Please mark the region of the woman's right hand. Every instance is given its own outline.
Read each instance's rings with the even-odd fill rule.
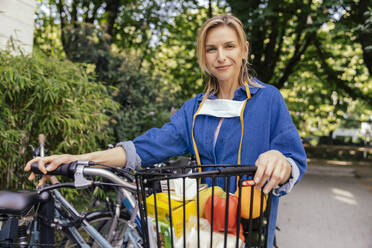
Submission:
[[[112,166],[123,167],[126,163],[126,151],[121,147],[117,147],[108,150],[98,151],[90,153],[75,155],[66,154],[60,155],[54,155],[46,157],[37,157],[29,161],[26,165],[24,171],[31,171],[31,166],[34,162],[38,162],[38,166],[39,170],[45,174],[49,171],[55,170],[59,165],[72,162],[79,160],[87,160],[105,164]],[[42,186],[50,176],[44,175],[39,182],[38,186]],[[30,173],[29,180],[35,179],[35,173]],[[46,164],[50,164],[46,167],[45,166]]]
[[[65,154],[61,155],[55,155],[44,157],[37,157],[33,159],[28,162],[27,163],[24,169],[27,172],[31,170],[31,165],[37,161],[38,165],[39,170],[45,174],[50,171],[52,171],[56,169],[59,165],[72,162],[80,159],[79,155],[76,155]],[[51,176],[43,175],[41,179],[39,180],[38,187],[42,186],[47,180]],[[35,174],[32,172],[28,179],[29,180],[31,181],[35,179]],[[44,165],[49,164],[47,167]]]

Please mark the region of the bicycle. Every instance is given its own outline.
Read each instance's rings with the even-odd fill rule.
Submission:
[[[201,220],[199,186],[199,181],[210,179],[212,183],[212,192],[211,197],[213,203],[215,195],[213,191],[217,181],[221,179],[227,183],[223,190],[229,192],[230,179],[239,174],[238,186],[240,193],[244,186],[244,182],[252,177],[256,169],[255,167],[229,165],[208,165],[202,169],[208,168],[212,169],[199,172],[199,168],[194,166],[182,168],[183,174],[174,174],[175,167],[156,167],[135,172],[136,185],[130,184],[115,174],[130,174],[126,169],[108,167],[104,168],[92,168],[93,165],[105,165],[87,161],[79,161],[62,165],[50,174],[67,176],[75,178],[75,186],[79,184],[92,185],[102,182],[95,182],[87,179],[86,176],[96,176],[103,177],[112,183],[104,183],[104,184],[119,188],[122,193],[127,194],[129,203],[126,207],[131,210],[131,216],[126,226],[126,230],[122,233],[123,237],[122,247],[190,247],[186,236],[190,235],[187,230],[188,225],[185,213],[189,211],[187,205],[190,201],[186,199],[184,193],[179,201],[180,205],[181,221],[176,223],[172,217],[173,210],[171,201],[170,184],[173,179],[181,179],[183,191],[185,193],[186,179],[195,180],[197,186],[195,202],[196,206],[195,210],[196,226],[194,238],[199,248],[203,237],[206,233],[200,226]],[[243,226],[239,224],[243,221],[238,214],[236,218],[237,224],[234,237],[236,241],[234,247],[262,247],[266,246],[267,237],[268,217],[270,211],[271,193],[266,198],[261,195],[260,199],[259,218],[253,221],[253,217],[248,220],[244,233],[245,240],[241,241],[241,234]],[[209,232],[209,242],[212,248],[213,238],[219,237],[224,247],[232,247],[228,238],[232,239],[230,230],[225,226],[222,232],[215,232],[213,222],[215,216],[220,215],[214,212],[212,203],[211,212],[211,220]],[[164,215],[164,210],[159,209],[157,205],[157,198],[159,194],[159,188],[165,185],[167,186],[167,206],[165,210],[168,214]],[[91,230],[87,230],[91,237],[103,247],[112,247],[102,242],[102,237]],[[226,197],[225,204],[225,223],[230,223],[228,213],[230,197]],[[242,207],[242,193],[237,194],[239,201],[237,207],[239,213]],[[258,237],[254,240],[254,221],[258,222]],[[53,188],[71,186],[66,184],[47,186],[44,191]],[[150,214],[149,197],[153,199],[153,210]],[[162,229],[164,218],[169,220],[168,227]],[[168,242],[163,240],[165,232],[170,233]],[[254,197],[254,190],[250,196],[252,205]],[[38,172],[37,165],[34,165],[32,171]],[[254,211],[251,206],[249,213],[251,217]],[[267,203],[266,210],[263,203],[265,199]]]
[[[106,200],[106,208],[103,210],[95,211],[84,214],[79,213],[62,195],[56,187],[51,187],[32,191],[20,192],[0,191],[0,247],[7,247],[96,247],[95,240],[87,240],[81,229],[86,226],[91,229],[95,229],[101,233],[102,241],[107,247],[109,242],[114,248],[122,240],[120,232],[122,231],[130,217],[125,208],[122,208],[122,201],[123,197],[119,197],[118,193],[114,204],[108,204]],[[39,139],[40,147],[33,149],[34,156],[44,156],[45,151],[44,147],[45,139],[44,135],[39,135]],[[80,182],[76,183],[77,188],[87,188]],[[55,240],[54,230],[58,230],[56,237],[56,242]],[[65,187],[73,187],[66,185],[65,183]]]
[[[212,203],[214,195],[213,191],[218,177],[222,177],[229,181],[231,176],[241,175],[238,185],[240,193],[243,178],[251,178],[255,171],[255,167],[218,166],[212,165],[201,168],[191,164],[187,166],[163,166],[150,168],[142,170],[134,174],[127,170],[88,161],[76,161],[66,165],[62,165],[48,175],[60,175],[74,178],[74,182],[48,186],[27,194],[17,193],[19,198],[26,201],[25,205],[16,210],[4,205],[0,201],[0,213],[5,221],[0,234],[6,239],[0,239],[1,245],[10,247],[19,246],[24,247],[47,246],[57,246],[51,242],[43,243],[39,238],[37,226],[38,222],[46,226],[48,232],[55,229],[61,230],[65,235],[62,246],[94,247],[98,245],[102,247],[141,247],[162,246],[161,237],[164,233],[159,229],[160,221],[157,216],[158,210],[156,197],[166,182],[166,189],[169,201],[168,210],[170,221],[167,231],[170,231],[170,243],[173,248],[177,239],[173,239],[173,233],[172,212],[170,198],[170,182],[175,179],[182,179],[182,188],[185,193],[185,178],[195,178],[198,189],[200,180],[212,179]],[[100,185],[114,187],[117,193],[115,215],[106,212],[98,212],[82,215],[61,195],[57,189],[65,187],[80,189]],[[47,199],[53,199],[56,203],[53,208],[56,215],[52,221],[35,214],[29,225],[17,230],[28,230],[17,237],[15,233],[18,226],[16,221],[33,207],[43,203]],[[197,190],[196,202],[197,206],[197,232],[198,248],[200,245],[200,227],[199,190]],[[183,224],[182,230],[183,236],[183,247],[186,247],[186,242],[185,195],[182,196]],[[154,198],[154,212],[152,218],[147,211],[147,200],[152,194]],[[247,246],[251,247],[252,237],[252,220],[250,220],[248,226]],[[97,176],[107,179],[110,183],[88,180],[87,176]],[[210,245],[213,241],[213,204],[211,214]],[[237,224],[236,239],[239,239],[240,219],[237,215]],[[225,226],[224,233],[224,245],[226,246],[228,231]],[[14,197],[9,192],[5,192],[4,196],[12,201]],[[32,171],[40,174],[37,164],[33,164]],[[81,230],[84,229],[91,239],[87,240]],[[197,172],[201,169],[212,168],[213,171]],[[229,207],[229,197],[226,197],[226,212]],[[129,183],[135,177],[137,185]],[[263,242],[259,236],[258,242],[259,248]],[[100,165],[106,168],[91,168],[96,165]],[[13,229],[9,229],[8,224],[13,222]],[[263,230],[257,234],[263,235],[268,233]],[[121,202],[127,211],[123,214]],[[260,216],[263,216],[263,210],[260,206]],[[227,212],[225,222],[229,223]],[[118,225],[119,220],[123,220],[122,225]],[[228,185],[224,190],[230,192]],[[260,218],[261,225],[265,218]],[[238,207],[240,210],[241,204],[240,199]],[[40,196],[49,195],[45,199]],[[235,242],[237,248],[239,242]],[[241,192],[238,197],[241,199]],[[263,201],[261,196],[261,206]]]
[[[0,247],[95,247],[102,244],[106,247],[119,247],[136,242],[135,247],[140,247],[141,238],[137,231],[125,232],[127,226],[131,226],[130,231],[136,228],[140,225],[139,218],[135,218],[135,200],[133,197],[133,193],[114,187],[116,198],[114,202],[105,200],[106,205],[105,209],[84,214],[78,212],[62,195],[57,188],[62,187],[74,187],[80,189],[87,188],[86,181],[83,177],[76,175],[74,184],[62,184],[58,186],[51,186],[33,191],[22,192],[0,191]],[[44,146],[45,140],[45,136],[39,134],[39,147],[32,148],[34,157],[40,156],[43,157],[46,152]],[[129,173],[124,170],[119,170],[119,174],[124,171],[125,181],[134,182],[134,177]],[[84,231],[84,228],[91,230],[90,232],[94,232],[99,231],[97,235],[99,242],[89,237],[90,234]],[[112,185],[96,182],[94,186],[101,186],[110,187]],[[54,230],[58,231],[56,236]],[[78,162],[74,163],[77,167]],[[131,212],[133,217],[128,213]]]
[[[71,188],[85,188],[92,185],[110,185],[106,183],[89,181],[82,176],[82,170],[86,165],[85,161],[71,163],[69,169],[59,174],[75,178],[74,183],[64,183],[47,186],[38,190],[24,193],[22,192],[12,192],[6,191],[0,192],[0,211],[3,223],[1,230],[1,237],[0,245],[3,247],[31,247],[64,246],[93,247],[97,245],[104,247],[120,247],[123,243],[128,242],[122,234],[125,229],[132,230],[131,221],[135,221],[135,210],[130,218],[128,214],[122,212],[119,205],[114,216],[108,212],[94,212],[90,214],[82,215],[67,201],[57,189],[66,187]],[[130,191],[135,192],[137,188],[111,172],[103,169],[85,168],[85,174],[93,173],[90,176],[100,176],[105,177],[114,182],[120,182],[121,186],[127,189],[121,192],[125,195],[125,199],[121,196],[117,198],[126,202],[135,202],[131,194],[126,194]],[[18,220],[26,217],[31,208],[43,203],[51,197],[56,201],[54,208],[56,215],[54,219],[50,220],[45,219],[39,214],[34,214],[26,225],[18,225]],[[53,229],[61,230],[65,235],[64,244],[55,244],[51,241],[44,242],[40,237],[40,233],[37,227],[38,222],[45,225],[49,231]],[[93,242],[88,243],[82,236],[78,228],[82,228],[93,237]],[[102,231],[102,228],[106,228],[106,234],[111,234],[111,237],[104,237],[98,230]],[[140,245],[140,238],[134,239],[134,234],[127,237]],[[115,220],[124,222],[122,225],[114,224]],[[24,201],[24,204],[14,208],[14,204],[20,203]],[[17,235],[17,230],[23,230],[22,235]],[[94,222],[99,222],[98,225],[93,226]],[[116,243],[110,245],[110,241],[115,241]],[[113,232],[112,228],[117,230]],[[122,226],[118,230],[118,226]],[[142,247],[138,245],[134,247]]]

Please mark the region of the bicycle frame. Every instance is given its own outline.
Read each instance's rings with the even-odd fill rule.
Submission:
[[[111,246],[105,238],[93,227],[85,220],[83,218],[82,222],[82,226],[103,248],[111,248]],[[63,197],[59,191],[53,189],[56,200],[71,214],[73,218],[80,218],[82,217],[76,209]],[[80,234],[75,227],[68,227],[68,229],[70,233],[77,243],[82,247],[90,247],[84,240],[81,236]]]
[[[125,228],[125,232],[124,243],[130,240],[136,248],[141,246],[136,245],[143,240],[138,234],[136,230],[136,226],[133,222],[135,219],[139,229],[140,227],[139,214],[138,207],[136,207],[136,202],[132,194],[123,188],[119,189],[115,188],[117,192],[116,203],[113,218],[109,230],[109,235],[106,240],[86,219],[82,219],[81,224],[83,228],[98,244],[104,248],[109,248],[113,247],[108,242],[112,240],[114,231],[120,217],[121,201],[131,214],[131,218],[127,224],[129,228]],[[53,190],[55,200],[75,219],[81,218],[83,217],[62,195],[57,189]],[[81,247],[85,248],[89,246],[84,240],[74,225],[67,228],[68,232],[79,245]],[[75,179],[80,188],[85,188],[89,182],[83,177],[83,167],[77,169],[77,175]],[[108,175],[111,176],[111,181],[121,184],[123,182],[120,178],[111,173],[111,174],[103,173],[106,175],[101,175],[99,174],[105,171],[98,172],[92,169],[92,175],[107,177]],[[45,152],[45,136],[42,134],[39,135],[40,151],[40,156],[44,158]],[[58,219],[63,223],[69,222],[59,213],[58,208],[55,208],[55,214]],[[54,200],[50,202],[54,205]],[[54,240],[54,231],[53,233],[53,242]]]
[[[122,247],[125,248],[125,245],[129,240],[135,248],[143,247],[139,244],[143,241],[136,229],[136,225],[140,225],[138,207],[136,200],[131,192],[124,188],[120,188],[117,192],[117,197],[114,216],[110,228],[110,234],[112,234],[115,228],[120,215],[121,201],[130,213],[131,217],[127,224],[127,226],[124,230]],[[114,174],[106,170],[94,168],[83,168],[83,175],[98,176],[103,177],[113,182],[131,189],[134,190],[136,187],[124,181]],[[83,219],[81,222],[81,226],[102,248],[113,248],[109,242],[112,237],[104,238],[87,220]],[[56,201],[74,218],[82,218],[78,211],[66,200],[58,190],[53,190]],[[90,247],[83,239],[78,231],[75,227],[69,227],[68,229],[71,235],[81,247]],[[78,179],[85,184],[86,181]],[[137,227],[141,230],[141,225]]]
[[[1,244],[11,247],[28,247],[35,248],[41,244],[54,246],[51,242],[42,241],[43,232],[37,228],[42,224],[49,229],[47,232],[51,232],[55,227],[51,226],[52,221],[56,225],[61,224],[65,224],[65,230],[77,245],[86,248],[90,247],[82,237],[78,230],[74,225],[68,226],[71,220],[78,220],[80,225],[89,235],[92,239],[102,247],[107,248],[112,248],[110,242],[120,217],[121,208],[123,204],[128,210],[131,216],[120,236],[123,237],[120,246],[124,248],[129,241],[135,247],[141,248],[142,238],[136,229],[137,225],[134,223],[138,221],[138,208],[133,194],[125,189],[116,187],[116,202],[114,210],[114,214],[110,223],[109,230],[109,236],[105,238],[73,207],[63,196],[57,189],[45,190],[51,193],[49,201],[53,203],[53,207],[47,206],[43,209],[52,209],[55,215],[57,222],[49,219],[50,222],[44,223],[44,219],[39,221],[35,216],[29,225],[30,229],[29,242],[25,238],[25,242],[21,244],[20,240],[17,241],[18,217],[7,215],[0,227],[0,238]],[[91,168],[86,168],[86,171],[90,171],[91,175],[102,176],[123,185],[129,185],[127,183],[112,173],[101,169],[97,171]],[[134,186],[129,184],[133,190]],[[40,213],[37,208],[38,217]],[[69,215],[67,218],[66,211]]]
[[[142,230],[140,222],[140,215],[138,209],[138,205],[135,198],[133,194],[137,189],[137,187],[129,183],[124,181],[116,175],[109,171],[103,169],[95,168],[83,168],[83,173],[81,174],[92,176],[96,176],[105,178],[114,183],[124,186],[119,189],[120,194],[117,195],[120,196],[121,194],[122,201],[124,205],[128,210],[130,214],[130,219],[127,224],[127,228],[125,228],[125,232],[124,236],[123,245],[128,241],[131,241],[131,244],[136,248],[143,247],[139,244],[142,243],[142,237],[138,233],[136,229],[136,225],[140,230]],[[116,208],[117,209],[116,214],[119,214],[120,209]],[[96,238],[93,233],[92,237]],[[130,189],[133,193],[129,192]],[[126,246],[121,246],[124,248]]]
[[[77,229],[74,225],[69,226],[72,220],[78,220],[81,227],[103,248],[112,248],[111,244],[109,243],[112,239],[120,217],[121,207],[123,205],[127,208],[131,216],[122,234],[123,239],[121,245],[124,248],[129,241],[136,248],[141,248],[142,239],[136,229],[137,225],[141,231],[141,225],[139,215],[138,206],[132,193],[124,188],[115,187],[116,193],[116,202],[107,238],[103,237],[71,204],[67,201],[57,189],[47,190],[51,196],[46,203],[41,203],[41,214],[37,211],[39,216],[43,216],[41,221],[39,222],[38,218],[33,217],[32,221],[29,226],[30,234],[25,236],[24,243],[17,243],[18,221],[18,217],[14,217],[9,215],[5,215],[5,221],[0,221],[0,245],[6,245],[11,247],[19,245],[26,247],[36,248],[37,245],[54,245],[54,227],[59,224],[53,220],[55,215],[57,221],[61,224],[66,224],[64,229],[69,234],[80,247],[88,248],[90,247],[85,241]],[[104,177],[117,184],[125,186],[135,192],[136,187],[124,181],[114,174],[105,170],[90,168],[85,168],[85,175],[98,176]],[[91,184],[83,175],[84,166],[79,166],[75,174],[75,180],[76,188],[85,188]],[[45,153],[44,145],[45,141],[45,136],[39,135],[40,150],[33,149],[34,157],[39,156],[44,157]],[[63,216],[67,210],[69,216]],[[27,243],[27,236],[31,237]],[[39,193],[44,190],[40,189]],[[21,218],[25,217],[22,214]]]

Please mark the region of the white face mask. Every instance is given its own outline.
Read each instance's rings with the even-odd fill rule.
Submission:
[[[237,101],[225,99],[216,99],[212,100],[210,99],[206,99],[206,100],[199,111],[197,115],[206,115],[213,116],[221,118],[226,118],[239,117],[244,106],[244,101]]]
[[[193,145],[198,166],[201,165],[201,162],[194,136],[194,129],[196,116],[201,114],[224,118],[240,117],[241,127],[242,132],[241,137],[238,154],[238,159],[237,164],[241,165],[241,154],[242,144],[244,132],[244,126],[243,113],[247,100],[251,98],[251,96],[247,82],[243,82],[245,86],[247,95],[247,99],[243,101],[236,101],[224,99],[217,99],[213,100],[207,99],[204,102],[202,101],[198,109],[193,117],[192,132],[192,137]]]

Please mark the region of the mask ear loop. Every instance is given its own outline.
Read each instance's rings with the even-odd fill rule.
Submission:
[[[238,154],[238,158],[237,165],[241,165],[241,152],[243,139],[244,133],[244,112],[247,101],[251,98],[251,96],[247,82],[245,80],[244,85],[246,90],[247,98],[244,102],[243,106],[241,110],[240,116],[241,128],[241,136],[239,148]],[[237,188],[238,188],[239,176],[237,176],[236,187]]]
[[[238,159],[237,164],[240,165],[241,163],[241,152],[243,139],[244,133],[244,112],[247,101],[251,98],[251,96],[247,82],[245,80],[244,85],[246,90],[247,98],[244,102],[243,107],[240,114],[241,130],[241,136],[238,154]],[[196,117],[201,109],[202,105],[203,105],[207,98],[207,96],[205,96],[202,101],[198,108],[193,117],[192,130],[192,139],[195,155],[197,162],[198,165],[201,166],[201,162],[200,157],[197,146],[195,141],[194,132],[195,121]],[[198,169],[200,173],[201,172],[201,168],[199,167]],[[238,179],[239,182],[239,176],[237,179]]]

